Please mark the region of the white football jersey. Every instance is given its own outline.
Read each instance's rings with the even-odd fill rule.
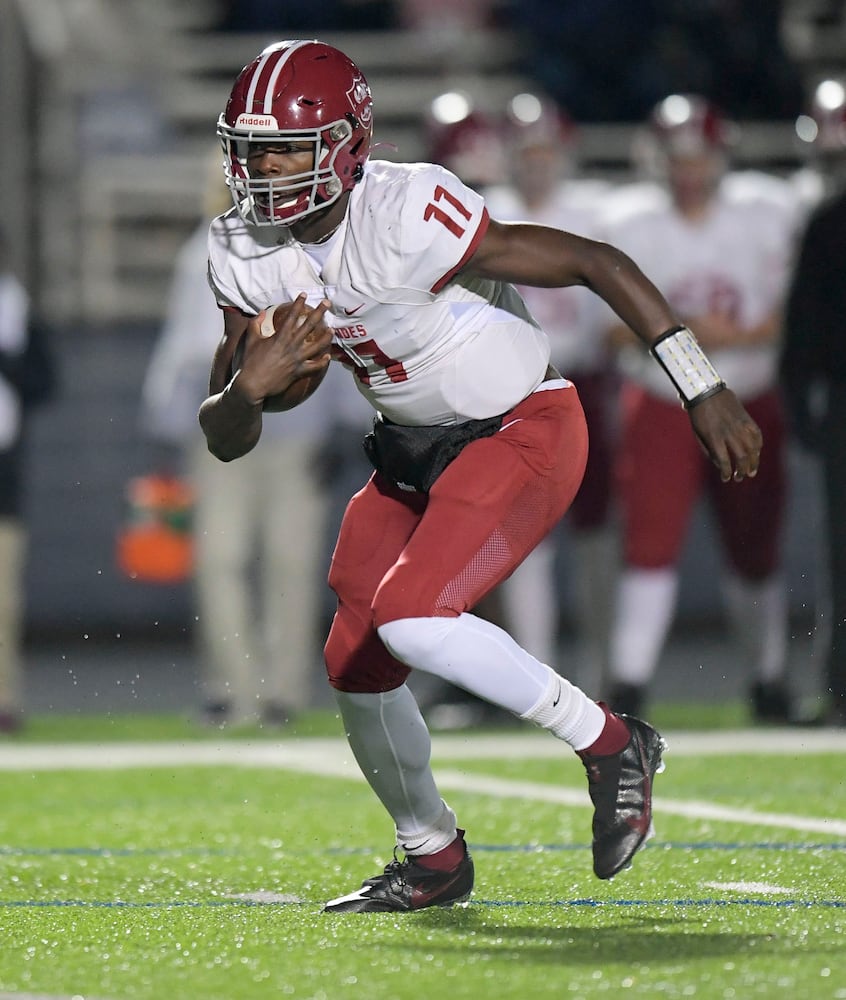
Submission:
[[[208,223],[203,223],[181,247],[175,264],[163,327],[150,358],[141,393],[141,420],[144,430],[155,439],[188,446],[201,432],[196,413],[208,392],[210,360],[220,339],[221,314],[206,279]],[[357,425],[364,427],[366,423],[359,414],[368,407],[340,372],[323,398],[331,401],[331,407],[313,397],[286,414],[266,413],[263,422],[263,437],[300,437],[319,441],[341,416],[358,414]]]
[[[627,253],[658,287],[680,318],[691,319],[695,334],[695,316],[713,313],[727,314],[743,327],[754,327],[779,307],[786,289],[797,216],[794,206],[744,178],[737,179],[729,175],[723,182],[706,217],[696,223],[685,220],[675,209],[668,194],[646,186],[635,186],[611,199],[604,232],[608,241]],[[772,387],[777,379],[777,343],[770,343],[709,351],[709,356],[720,375],[741,398],[749,399]],[[677,399],[677,394],[661,368],[640,345],[632,345],[619,354],[622,373],[665,399]]]
[[[550,338],[552,363],[560,370],[569,374],[594,372],[606,368],[605,346],[597,295],[582,286],[543,288],[522,285],[517,288],[531,313]],[[569,179],[561,184],[543,206],[531,210],[517,191],[512,186],[496,186],[484,190],[485,202],[492,218],[510,222],[529,222],[552,227],[590,238],[598,238],[598,205],[608,186],[599,182]]]
[[[550,356],[549,339],[534,321],[512,285],[464,278],[455,274],[474,251],[487,229],[488,215],[482,197],[441,166],[372,161],[366,165],[363,180],[352,190],[346,217],[334,236],[315,247],[295,242],[286,228],[247,226],[234,209],[213,221],[209,234],[209,278],[219,303],[253,316],[274,305],[293,301],[302,291],[314,307],[325,297],[332,305],[326,321],[334,330],[333,353],[354,370],[358,387],[374,408],[391,420],[406,425],[444,425],[502,414],[531,393],[543,380]]]

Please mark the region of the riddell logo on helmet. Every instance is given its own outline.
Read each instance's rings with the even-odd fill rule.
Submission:
[[[253,128],[279,130],[275,116],[270,115],[266,115],[246,114],[242,113],[238,117],[235,124],[235,128]]]

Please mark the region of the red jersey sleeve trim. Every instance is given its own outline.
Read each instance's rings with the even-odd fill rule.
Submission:
[[[480,221],[479,225],[465,253],[457,265],[448,272],[432,286],[431,292],[435,293],[439,292],[466,263],[474,254],[485,234],[488,228],[490,219],[487,208],[483,208],[483,212]]]

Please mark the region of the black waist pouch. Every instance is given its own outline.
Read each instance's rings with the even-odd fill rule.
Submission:
[[[402,488],[428,493],[438,476],[466,445],[477,439],[493,435],[502,427],[504,414],[480,420],[472,420],[449,426],[404,426],[376,417],[373,429],[364,439],[364,449],[375,470]]]

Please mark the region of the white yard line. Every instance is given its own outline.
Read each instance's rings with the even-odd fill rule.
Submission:
[[[797,729],[744,729],[732,730],[663,732],[669,746],[668,759],[679,756],[704,756],[742,754],[802,755],[816,753],[846,753],[846,729]],[[463,758],[555,758],[566,752],[559,742],[539,730],[478,737],[464,733],[433,736],[433,748],[436,756]]]
[[[717,881],[708,881],[703,883],[703,887],[717,889],[721,891],[736,892],[744,894],[783,895],[795,895],[795,888],[789,888],[763,882],[755,881],[722,882]]]
[[[194,766],[230,766],[263,767],[362,781],[362,777],[343,739],[305,739],[276,742],[223,742],[6,745],[0,748],[0,771],[27,771],[77,769],[100,770]],[[668,734],[668,762],[675,756],[704,756],[758,753],[771,755],[796,756],[811,753],[846,753],[846,733],[826,730],[730,731]],[[692,800],[655,799],[655,813],[747,825],[756,825],[846,837],[846,820],[764,812]],[[434,758],[454,760],[566,758],[566,748],[542,733],[476,737],[466,734],[438,736],[433,741]],[[539,801],[577,807],[590,806],[585,788],[565,787],[439,768],[436,775],[441,788],[497,797]]]
[[[199,766],[239,766],[284,767],[290,763],[329,759],[352,766],[347,745],[343,739],[334,737],[272,741],[119,742],[51,744],[0,744],[0,771],[79,769],[121,769],[133,767]],[[812,729],[772,729],[666,733],[669,761],[676,757],[751,754],[795,756],[817,753],[846,753],[846,730]],[[539,731],[481,736],[465,733],[433,736],[433,756],[437,759],[473,760],[494,759],[565,759],[569,753],[563,744]]]
[[[763,812],[717,805],[711,802],[666,799],[656,796],[653,801],[655,816],[674,815],[699,820],[704,819],[744,825],[763,826],[841,836],[846,836],[846,820],[842,820]],[[437,772],[438,785],[445,789],[484,794],[494,797],[526,799],[570,806],[590,806],[586,790],[558,787],[554,785],[499,779],[477,774],[454,772]]]

